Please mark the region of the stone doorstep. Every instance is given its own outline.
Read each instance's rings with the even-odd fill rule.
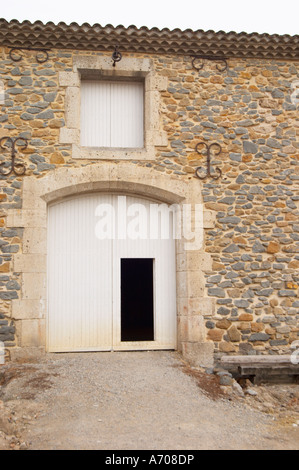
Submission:
[[[5,349],[9,356],[8,360],[12,362],[33,361],[40,360],[46,357],[46,352],[44,347],[22,347],[16,346],[14,347],[9,347],[5,348]]]

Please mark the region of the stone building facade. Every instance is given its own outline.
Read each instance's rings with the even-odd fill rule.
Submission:
[[[0,186],[0,340],[11,353],[23,350],[47,350],[47,205],[64,198],[98,192],[135,195],[169,204],[190,204],[203,206],[203,244],[195,250],[185,250],[183,241],[176,242],[176,311],[177,347],[193,364],[207,364],[224,354],[285,354],[299,337],[299,96],[299,37],[163,30],[129,27],[58,25],[0,20],[0,70],[1,90],[0,137],[27,139],[16,143],[16,160],[26,166],[25,174],[8,173],[12,165],[10,141],[2,139]],[[141,79],[144,84],[144,116],[145,142],[142,150],[83,148],[80,143],[80,102],[81,80],[85,78]],[[208,175],[206,145],[219,144],[210,148],[211,167]],[[123,56],[115,64],[112,57],[116,45]]]

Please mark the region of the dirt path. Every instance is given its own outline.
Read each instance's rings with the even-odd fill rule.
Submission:
[[[230,399],[222,394],[214,376],[205,375],[204,382],[200,374],[196,378],[185,372],[190,372],[176,352],[118,352],[116,353],[70,354],[48,355],[42,362],[27,364],[9,364],[0,369],[1,398],[18,435],[18,445],[36,450],[73,449],[137,450],[150,449],[164,450],[215,449],[299,449],[299,436],[296,428],[279,426],[273,417],[251,408],[245,399]],[[10,443],[10,448],[16,446]]]

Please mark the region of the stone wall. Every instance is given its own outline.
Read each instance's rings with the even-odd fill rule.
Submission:
[[[156,74],[168,79],[167,89],[160,92],[161,101],[160,118],[161,132],[166,132],[168,139],[161,147],[156,146],[152,160],[130,162],[161,173],[178,175],[183,180],[193,179],[196,167],[206,168],[206,156],[195,152],[196,144],[202,141],[221,144],[222,150],[220,156],[212,156],[213,167],[219,166],[223,174],[220,179],[197,180],[202,192],[205,209],[214,212],[216,222],[213,227],[205,230],[205,251],[213,257],[212,270],[203,272],[206,279],[205,296],[215,299],[216,308],[213,316],[209,310],[205,316],[206,340],[214,344],[216,356],[226,353],[283,353],[289,350],[291,342],[299,338],[299,221],[299,108],[292,98],[295,81],[299,79],[299,64],[286,61],[248,60],[228,59],[228,69],[220,73],[214,62],[207,62],[200,71],[193,69],[190,56],[145,56],[152,59]],[[78,56],[97,56],[101,53],[50,50],[48,62],[37,63],[34,51],[22,51],[22,60],[14,63],[9,57],[9,49],[0,47],[0,81],[4,84],[5,100],[0,106],[0,136],[25,137],[29,143],[27,148],[19,153],[26,164],[26,176],[41,178],[56,168],[92,165],[97,162],[72,158],[72,145],[59,143],[60,130],[65,126],[65,88],[59,85],[59,72],[73,72],[73,57]],[[0,175],[0,341],[4,340],[8,347],[17,343],[11,309],[11,300],[19,298],[22,285],[20,273],[14,271],[12,256],[23,251],[29,241],[23,237],[23,229],[7,227],[8,210],[22,208],[22,177],[13,175],[6,177]],[[1,151],[0,161],[10,162],[9,152]]]
[[[214,163],[222,169],[223,177],[218,181],[208,180],[203,184],[203,195],[206,208],[216,212],[216,227],[206,232],[205,249],[213,258],[212,271],[205,277],[208,296],[216,297],[216,315],[206,320],[207,338],[214,341],[216,353],[252,353],[256,352],[281,353],[289,350],[290,343],[298,338],[299,326],[299,218],[299,141],[299,120],[298,107],[291,99],[299,69],[298,64],[282,62],[252,61],[229,61],[229,70],[219,74],[211,64],[207,65],[203,71],[198,73],[191,70],[187,60],[177,59],[168,63],[162,72],[169,76],[169,86],[165,101],[166,108],[165,119],[170,143],[168,152],[160,153],[172,169],[175,162],[178,171],[188,174],[194,174],[194,167],[204,163],[193,150],[197,141],[218,142],[222,147],[222,153]]]

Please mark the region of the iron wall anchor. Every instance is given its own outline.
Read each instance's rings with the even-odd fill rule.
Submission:
[[[219,56],[201,55],[193,55],[195,56],[190,56],[193,58],[192,63],[193,68],[199,71],[203,69],[205,62],[205,60],[213,61],[222,63],[222,65],[218,63],[217,63],[216,67],[219,72],[224,72],[228,67],[227,59],[224,57]],[[197,66],[196,67],[195,63],[198,60],[202,60],[202,61],[201,65]]]
[[[18,141],[24,144],[21,148],[24,149],[28,147],[28,139],[24,138],[18,137],[14,139],[7,136],[5,136],[0,139],[0,147],[3,151],[9,148],[5,143],[9,142],[11,145],[11,168],[9,172],[5,172],[4,168],[5,162],[0,164],[0,174],[5,175],[3,176],[8,176],[13,173],[18,176],[21,176],[25,174],[26,168],[23,163],[16,163],[16,155],[17,151],[16,146]]]
[[[119,46],[115,46],[115,49],[112,55],[113,65],[114,68],[116,64],[116,62],[118,62],[122,59],[122,55],[119,51],[119,49],[118,51]]]
[[[200,179],[203,180],[209,177],[215,180],[217,180],[222,176],[222,172],[220,168],[216,167],[216,170],[215,168],[217,174],[211,172],[211,151],[212,147],[216,147],[218,150],[218,152],[215,152],[215,155],[220,155],[222,149],[219,143],[213,143],[209,145],[205,142],[201,142],[196,145],[195,149],[198,154],[201,154],[198,148],[200,145],[204,145],[206,147],[207,153],[207,170],[206,175],[202,176],[200,176],[199,171],[203,168],[201,167],[197,167],[195,171],[195,175]]]
[[[15,47],[17,48],[12,48],[9,53],[9,58],[15,62],[18,62],[22,60],[22,56],[19,53],[20,50],[24,50],[35,51],[36,53],[36,61],[39,63],[44,63],[49,60],[49,55],[48,53],[49,49],[30,48],[20,47],[19,48]],[[42,54],[42,56],[39,55]]]

